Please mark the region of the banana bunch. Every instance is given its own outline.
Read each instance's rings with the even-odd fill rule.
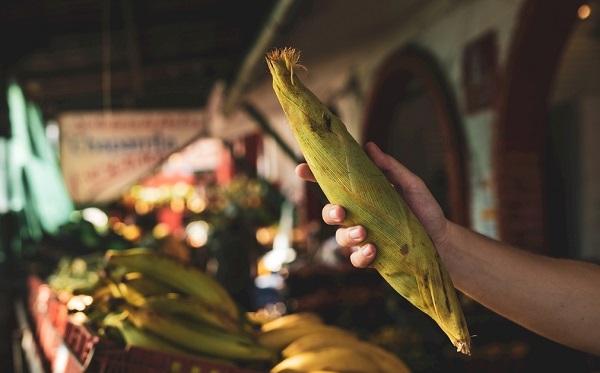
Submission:
[[[397,356],[381,347],[361,339],[355,334],[338,326],[326,324],[318,314],[311,312],[299,312],[285,315],[265,322],[261,325],[257,338],[259,343],[271,349],[279,352],[280,361],[271,368],[270,373],[297,372],[303,372],[374,373],[410,373],[409,367]]]
[[[109,271],[115,268],[126,273],[138,272],[151,279],[164,283],[182,294],[202,301],[218,310],[226,316],[239,322],[242,316],[237,304],[225,289],[215,279],[191,264],[159,251],[142,247],[124,250],[108,250],[105,256],[106,266]]]
[[[57,291],[65,292],[71,294],[87,294],[94,291],[100,286],[99,281],[100,280],[99,269],[102,265],[102,256],[95,254],[73,257],[65,256],[60,259],[56,266],[55,270],[48,276],[47,281],[51,288]]]
[[[151,249],[137,248],[120,251],[106,251],[106,269],[110,296],[121,301],[106,314],[100,324],[118,330],[126,343],[148,348],[155,346],[159,350],[168,351],[173,349],[204,357],[233,362],[275,362],[278,357],[276,352],[260,344],[256,339],[252,329],[237,305],[221,285],[202,271],[176,258]],[[172,347],[166,350],[162,347],[166,344]]]

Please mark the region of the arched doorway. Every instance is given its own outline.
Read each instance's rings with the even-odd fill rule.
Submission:
[[[459,224],[469,225],[468,188],[465,154],[464,139],[454,99],[436,62],[430,54],[418,47],[410,45],[391,55],[382,65],[376,76],[372,95],[369,99],[366,110],[364,139],[378,144],[383,150],[392,155],[424,180],[442,207],[448,217]]]
[[[578,8],[585,0],[562,0],[553,2],[551,7],[545,0],[527,0],[523,4],[508,55],[506,67],[500,87],[494,140],[494,168],[498,199],[498,232],[501,239],[524,249],[545,254],[561,255],[557,248],[565,245],[565,235],[564,203],[560,198],[564,191],[561,185],[560,175],[555,172],[552,161],[555,157],[554,150],[550,145],[548,99],[553,85],[557,64],[576,18]]]

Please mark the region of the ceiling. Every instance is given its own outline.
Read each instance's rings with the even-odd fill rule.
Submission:
[[[264,63],[264,53],[275,46],[293,46],[305,51],[310,56],[325,58],[382,33],[390,27],[407,22],[425,5],[421,0],[378,0],[377,5],[369,8],[369,15],[365,17],[365,0],[37,0],[0,0],[0,77],[16,79],[28,97],[38,104],[47,120],[67,111],[114,109],[198,108],[205,106],[217,81],[225,82],[228,103],[234,102],[252,82],[269,75]]]
[[[52,117],[63,111],[132,108],[183,108],[203,106],[217,80],[232,83],[237,77],[246,58],[263,32],[278,4],[275,0],[245,1],[196,0],[0,0],[0,61],[5,79],[16,79],[28,97],[38,103],[46,117]]]

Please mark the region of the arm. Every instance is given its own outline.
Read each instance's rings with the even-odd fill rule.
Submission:
[[[391,181],[429,233],[457,289],[493,311],[547,338],[570,347],[600,356],[600,281],[600,266],[590,263],[546,257],[515,248],[448,221],[444,216],[440,207],[423,182],[393,158],[384,153],[370,142],[364,149]],[[336,233],[337,242],[344,247],[355,247],[367,236],[364,227],[343,227],[344,211],[342,207],[328,204],[323,209],[323,219],[327,224],[340,226]],[[351,263],[357,267],[368,267],[377,253],[373,244],[366,244],[350,255]],[[298,176],[310,181],[314,181],[306,164],[300,164],[297,169]]]

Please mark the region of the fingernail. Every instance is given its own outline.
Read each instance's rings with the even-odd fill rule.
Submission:
[[[365,245],[361,250],[361,254],[365,257],[367,258],[372,257],[374,253],[373,249],[371,245]]]
[[[339,220],[338,219],[338,217],[333,208],[331,208],[328,213],[330,218],[335,221]]]
[[[349,232],[349,236],[354,239],[360,238],[359,237],[359,233],[360,233],[358,228],[354,228]]]

